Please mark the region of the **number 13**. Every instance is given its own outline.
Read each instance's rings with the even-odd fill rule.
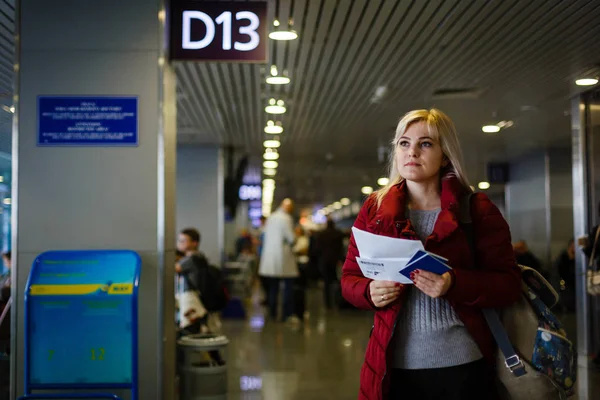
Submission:
[[[215,25],[210,16],[203,12],[199,11],[183,11],[182,40],[182,45],[183,49],[201,49],[210,45],[214,39],[216,30]],[[257,30],[260,24],[258,16],[252,12],[246,11],[241,11],[236,13],[236,20],[242,20],[246,19],[250,21],[250,25],[239,27],[239,33],[251,37],[247,43],[235,42],[233,46],[237,51],[250,51],[258,47],[260,40]],[[219,25],[223,24],[223,41],[222,46],[223,50],[231,50],[232,46],[232,13],[228,11],[218,16],[215,20]],[[194,41],[191,40],[191,19],[197,19],[202,21],[206,27],[206,32],[205,36],[202,40]]]

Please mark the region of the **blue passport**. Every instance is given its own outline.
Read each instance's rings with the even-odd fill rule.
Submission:
[[[440,256],[422,250],[418,250],[407,264],[405,268],[399,272],[410,279],[411,272],[418,270],[422,270],[441,275],[450,270],[451,268],[445,263],[446,259]]]

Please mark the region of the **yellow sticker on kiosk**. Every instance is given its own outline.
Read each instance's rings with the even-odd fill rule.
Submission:
[[[39,295],[83,295],[92,294],[98,292],[102,292],[109,295],[117,295],[122,294],[131,295],[133,292],[133,284],[129,283],[114,283],[109,285],[105,284],[80,284],[60,285],[56,284],[35,285],[31,285],[29,294],[34,296]]]

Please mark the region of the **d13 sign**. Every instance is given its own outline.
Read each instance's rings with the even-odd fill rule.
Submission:
[[[266,21],[267,7],[267,2],[207,2],[186,0],[188,1],[176,1],[172,4],[170,50],[172,60],[194,60],[258,62],[266,62],[267,36],[267,25]]]

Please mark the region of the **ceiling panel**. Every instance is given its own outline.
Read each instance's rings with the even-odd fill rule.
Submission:
[[[292,42],[269,42],[269,64],[179,62],[174,64],[178,80],[178,129],[180,142],[232,145],[241,153],[249,153],[254,166],[261,167],[262,141],[268,136],[262,131],[268,118],[263,109],[271,97],[286,101],[287,113],[274,119],[282,122],[285,132],[280,136],[281,142],[276,198],[292,195],[304,202],[320,201],[329,202],[344,196],[355,197],[363,184],[373,184],[385,170],[385,163],[379,158],[379,148],[390,143],[397,120],[410,109],[436,106],[447,112],[456,122],[464,149],[468,172],[474,181],[484,178],[486,162],[504,160],[520,156],[532,149],[569,144],[569,98],[582,89],[573,86],[574,79],[590,70],[600,75],[600,2],[596,0],[505,0],[269,0],[269,22],[277,18],[285,27],[290,21],[300,37]],[[12,105],[14,41],[14,0],[2,0],[0,4],[0,104]],[[0,110],[0,151],[10,151],[11,114]],[[263,82],[273,64],[292,79],[290,85],[272,86]],[[483,135],[481,125],[511,119],[516,125],[496,135]],[[470,96],[439,97],[434,92],[446,89],[470,89]],[[385,88],[385,94],[374,100],[377,88]]]
[[[177,66],[183,85],[181,92],[197,101],[180,101],[181,125],[188,115],[201,115],[191,126],[185,139],[234,145],[251,154],[256,164],[260,164],[264,125],[267,119],[263,109],[269,97],[283,98],[289,111],[280,119],[285,130],[282,135],[276,197],[295,196],[302,202],[319,201],[329,202],[344,196],[356,197],[362,184],[374,184],[377,177],[384,173],[385,166],[378,157],[378,148],[391,140],[397,120],[409,109],[438,106],[455,120],[463,144],[468,171],[474,181],[485,178],[485,162],[505,160],[520,156],[534,148],[569,145],[569,98],[581,90],[573,85],[574,78],[600,65],[600,2],[545,0],[520,1],[446,0],[415,1],[401,0],[272,0],[269,14],[286,24],[290,18],[300,37],[295,42],[270,42],[268,65],[219,65],[203,64]],[[270,87],[263,82],[272,63],[289,74],[291,83],[282,87]],[[496,135],[483,135],[481,125],[511,119],[516,125]],[[472,95],[443,98],[433,94],[442,89],[470,89]],[[376,101],[372,98],[378,87],[386,87],[385,95]],[[193,110],[202,106],[211,113],[218,112],[221,119]],[[222,71],[211,75],[191,72],[199,69]]]

